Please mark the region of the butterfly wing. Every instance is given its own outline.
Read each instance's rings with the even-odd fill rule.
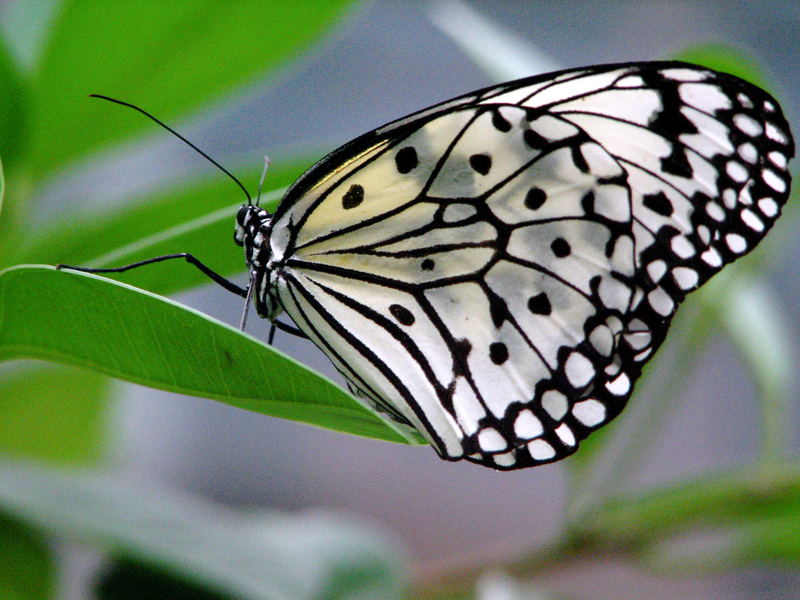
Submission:
[[[572,70],[492,87],[431,108],[364,135],[323,159],[292,187],[274,217],[270,247],[279,267],[272,273],[283,307],[347,378],[352,390],[389,415],[420,430],[446,459],[465,458],[497,468],[516,468],[557,460],[575,451],[579,440],[623,409],[642,366],[658,347],[680,300],[724,265],[752,249],[772,225],[789,193],[787,162],[794,152],[789,131],[776,103],[763,91],[734,77],[680,63],[634,63]]]

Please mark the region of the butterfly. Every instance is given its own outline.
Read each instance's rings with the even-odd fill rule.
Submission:
[[[581,440],[621,412],[644,365],[657,350],[682,299],[724,266],[753,249],[779,216],[791,186],[786,164],[795,152],[789,128],[776,101],[761,89],[736,77],[680,62],[643,62],[578,68],[513,81],[472,92],[391,122],[349,142],[315,164],[288,189],[274,214],[248,201],[237,213],[234,240],[243,247],[250,283],[246,291],[228,282],[226,287],[254,299],[257,314],[274,322],[282,312],[332,360],[354,395],[395,422],[419,431],[445,460],[464,459],[496,469],[509,470],[556,461],[575,452]],[[226,281],[192,259],[218,281]]]

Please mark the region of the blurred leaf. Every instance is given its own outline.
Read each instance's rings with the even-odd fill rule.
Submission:
[[[758,389],[758,399],[762,416],[760,432],[762,459],[779,459],[788,451],[791,425],[790,415],[793,398],[790,393],[794,376],[793,357],[800,356],[794,340],[797,332],[782,304],[766,282],[757,278],[740,275],[737,279],[730,278],[725,287],[725,293],[715,295],[722,300],[709,303],[709,312],[717,311],[717,317],[736,346],[749,369]]]
[[[429,10],[431,21],[453,41],[492,81],[501,82],[525,77],[560,69],[562,66],[531,42],[529,37],[518,35],[510,29],[504,27],[460,0],[443,0],[431,4]]]
[[[65,463],[84,462],[98,458],[104,448],[105,437],[106,397],[110,381],[106,377],[88,371],[54,365],[9,363],[0,365],[0,451]]]
[[[538,587],[518,581],[503,572],[490,571],[481,575],[476,583],[475,600],[552,600],[553,596],[545,592]]]
[[[800,498],[781,492],[774,495],[764,491],[755,494],[745,486],[744,502],[732,510],[723,504],[726,499],[721,497],[716,514],[702,514],[691,527],[685,527],[686,535],[657,537],[642,555],[645,565],[660,572],[668,572],[672,574],[728,571],[737,567],[759,565],[770,562],[785,566],[800,566]],[[793,484],[785,491],[796,494],[798,486]]]
[[[106,569],[96,587],[95,596],[97,600],[237,600],[234,596],[226,595],[205,588],[167,572],[142,565],[129,560],[120,560],[113,563],[110,568]]]
[[[58,11],[61,4],[60,0],[16,0],[4,4],[0,21],[0,30],[16,63],[22,71],[27,73],[35,70],[51,25],[54,16]]]
[[[85,367],[133,382],[169,391],[215,399],[240,408],[363,436],[403,443],[409,443],[385,421],[363,407],[331,381],[249,336],[213,319],[161,297],[92,275],[62,271],[40,266],[11,268],[0,274],[0,359],[27,357],[38,358]]]
[[[765,89],[769,89],[768,83],[757,60],[747,53],[739,49],[722,44],[700,44],[702,45],[691,46],[673,55],[672,59],[701,65],[719,71],[734,75]]]
[[[0,512],[0,576],[0,597],[4,600],[47,600],[51,598],[55,588],[55,571],[50,550],[38,532]]]
[[[149,564],[211,590],[229,594],[241,600],[334,600],[378,598],[389,600],[399,598],[404,585],[399,552],[390,539],[356,519],[324,513],[305,513],[294,516],[278,513],[233,512],[188,495],[152,487],[118,477],[88,472],[66,472],[3,460],[0,464],[0,506],[44,529],[57,534],[101,544],[122,557]]]
[[[6,185],[5,186],[4,166],[2,160],[2,156],[0,156],[0,216],[2,213],[3,201],[4,201]]]
[[[649,490],[643,494],[615,498],[585,517],[581,525],[574,530],[577,536],[588,543],[605,541],[619,547],[639,546],[649,542],[661,542],[670,534],[686,531],[696,531],[703,527],[741,525],[755,522],[771,515],[783,514],[800,509],[800,464],[789,462],[767,468],[761,466],[731,470]]]
[[[708,541],[700,547],[692,538],[657,544],[645,556],[648,565],[661,571],[668,570],[673,573],[690,572],[694,573],[728,571],[734,568],[771,563],[786,567],[800,567],[800,502],[796,501],[789,511],[780,506],[766,514],[741,519],[721,526],[700,529],[698,533],[710,536],[712,541]]]
[[[0,155],[6,168],[13,168],[18,157],[18,151],[27,132],[28,102],[27,89],[1,37],[0,40],[0,88],[1,92],[0,97]]]
[[[45,174],[112,141],[118,141],[152,130],[152,123],[131,111],[108,111],[99,115],[96,102],[86,96],[91,93],[106,94],[141,106],[164,120],[175,123],[178,118],[263,76],[295,57],[340,16],[349,2],[338,0],[321,3],[314,0],[302,0],[290,3],[258,0],[234,2],[165,0],[160,2],[93,2],[66,0],[57,14],[44,50],[34,86],[30,158],[35,175]]]
[[[753,520],[739,529],[734,537],[734,548],[731,558],[739,563],[770,561],[777,561],[782,564],[795,567],[800,566],[800,501],[795,501],[789,510],[779,514],[768,515],[762,518]]]

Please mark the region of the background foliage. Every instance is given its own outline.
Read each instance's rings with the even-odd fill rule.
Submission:
[[[48,191],[111,156],[128,156],[159,133],[142,116],[86,97],[97,92],[137,103],[173,125],[246,95],[268,77],[278,81],[313,43],[319,51],[335,22],[352,19],[351,3],[208,2],[100,3],[78,1],[15,2],[4,7],[0,27],[0,145],[4,190],[0,223],[0,353],[0,557],[0,594],[4,599],[43,599],[76,592],[98,598],[396,598],[408,594],[419,597],[546,598],[527,581],[599,557],[615,557],[644,571],[683,576],[765,563],[795,566],[800,558],[800,465],[791,453],[794,338],[797,329],[764,275],[765,266],[777,262],[798,214],[793,206],[761,249],[716,279],[682,308],[666,347],[647,374],[623,419],[591,437],[567,466],[564,516],[547,543],[528,543],[457,564],[409,573],[397,540],[356,516],[320,511],[293,513],[234,509],[151,481],[143,485],[114,468],[113,399],[117,389],[108,375],[164,390],[214,399],[234,407],[400,444],[419,443],[371,414],[329,379],[224,323],[157,295],[179,292],[206,282],[196,270],[177,264],[152,266],[120,277],[124,283],[84,274],[54,271],[56,262],[107,267],[179,250],[213,258],[212,267],[230,277],[241,271],[242,257],[229,240],[238,199],[235,188],[218,173],[205,170],[113,203],[76,196],[54,207],[46,201]],[[668,422],[673,399],[684,394],[693,368],[720,331],[735,345],[756,393],[759,449],[754,458],[713,472],[632,490],[626,486],[655,433]],[[548,66],[533,46],[462,4],[444,3],[429,16],[494,81],[523,76]],[[677,57],[733,72],[769,88],[772,80],[742,51],[702,45]],[[266,197],[273,207],[284,187],[327,149],[287,156],[270,172]],[[75,547],[54,551],[53,539],[102,550],[104,558],[75,584],[69,558]],[[252,186],[259,170],[250,156],[243,180]],[[372,494],[359,466],[352,464],[355,485]],[[696,542],[701,534],[714,534],[701,547]]]

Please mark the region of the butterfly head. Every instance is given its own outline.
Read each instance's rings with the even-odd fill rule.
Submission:
[[[244,248],[245,261],[249,270],[255,298],[257,312],[260,316],[271,320],[277,316],[281,309],[272,291],[272,287],[269,283],[269,263],[271,256],[269,241],[272,216],[264,209],[256,205],[246,204],[238,210],[234,234],[234,240],[236,244]]]
[[[238,210],[234,234],[234,240],[236,244],[244,248],[246,264],[257,267],[270,257],[264,254],[268,251],[268,246],[264,243],[268,240],[271,215],[265,210],[255,205],[245,204]]]

